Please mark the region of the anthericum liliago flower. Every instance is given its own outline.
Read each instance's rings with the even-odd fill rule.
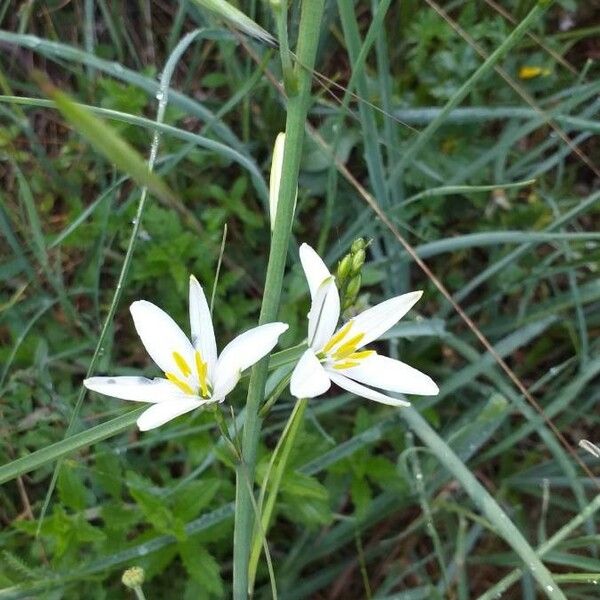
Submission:
[[[300,359],[293,372],[290,385],[291,394],[299,398],[315,397],[327,392],[332,382],[352,393],[378,402],[395,406],[408,406],[408,402],[381,393],[368,386],[399,393],[423,395],[436,395],[440,390],[430,377],[402,362],[378,354],[373,350],[363,349],[366,345],[375,340],[390,328],[412,308],[422,295],[420,290],[392,298],[366,310],[346,323],[336,331],[340,313],[340,299],[335,280],[318,254],[307,243],[300,247],[300,257],[310,290],[311,306],[308,316],[308,348]]]
[[[253,328],[233,339],[218,356],[211,316],[204,292],[195,277],[191,276],[189,291],[189,311],[191,330],[191,342],[171,317],[152,303],[143,300],[132,303],[130,309],[137,332],[149,355],[164,373],[166,378],[149,379],[137,376],[93,377],[85,380],[84,384],[88,389],[123,400],[148,402],[153,404],[136,420],[141,431],[150,430],[194,409],[210,403],[222,402],[238,382],[242,372],[270,352],[277,343],[279,336],[289,328],[287,324],[276,322]]]

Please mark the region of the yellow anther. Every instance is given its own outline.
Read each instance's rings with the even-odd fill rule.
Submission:
[[[339,347],[334,354],[334,358],[337,360],[346,358],[347,357],[356,351],[357,347],[360,342],[364,337],[365,333],[361,333],[351,338]]]
[[[175,384],[178,387],[185,393],[190,395],[194,395],[194,392],[190,385],[177,377],[174,373],[166,372],[165,374],[168,380]]]
[[[203,361],[201,354],[197,349],[195,355],[196,370],[197,370],[200,387],[201,394],[204,398],[208,398],[210,394],[208,387],[207,374],[208,366],[207,368],[207,363]]]
[[[191,369],[185,360],[178,352],[174,351],[172,355],[177,365],[184,376],[184,377],[188,377],[191,373]]]
[[[350,321],[344,325],[338,332],[333,335],[324,347],[322,351],[326,353],[330,351],[334,346],[344,338],[350,329],[353,323],[354,322]]]
[[[351,360],[357,360],[359,361],[364,359],[376,353],[374,350],[364,350],[366,351],[361,351],[355,352],[349,355],[347,358]]]
[[[353,361],[345,361],[343,362],[337,363],[333,365],[334,368],[339,370],[351,368],[359,365],[359,362]]]

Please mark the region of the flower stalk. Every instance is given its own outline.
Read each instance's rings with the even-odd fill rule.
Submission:
[[[279,195],[265,282],[264,295],[259,321],[260,325],[271,321],[278,313],[286,259],[292,222],[306,118],[310,100],[311,83],[324,7],[324,0],[303,0],[296,53],[297,62],[294,66],[294,75],[298,85],[298,93],[289,98],[285,132],[286,136]],[[259,413],[260,404],[263,397],[267,374],[268,360],[262,360],[254,366],[250,378],[242,443],[242,463],[238,467],[236,477],[236,498],[233,575],[233,596],[235,600],[246,600],[248,596],[248,567],[254,523],[252,500],[246,477],[253,484],[258,442],[261,428]]]

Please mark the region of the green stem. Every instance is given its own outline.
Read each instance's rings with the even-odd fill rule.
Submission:
[[[490,494],[479,482],[459,458],[427,423],[419,413],[411,407],[401,409],[401,414],[411,429],[431,450],[438,459],[456,478],[461,484],[463,488],[504,539],[522,559],[533,577],[535,578],[548,598],[552,600],[566,600],[565,596],[557,585],[550,572],[542,562],[536,552],[529,544],[518,529]]]
[[[267,471],[264,477],[258,505],[260,512],[261,530],[256,529],[251,552],[249,568],[249,590],[253,590],[257,567],[260,556],[262,536],[266,536],[275,506],[275,502],[280,488],[282,479],[304,415],[308,400],[301,399],[296,402],[276,447],[273,452]],[[265,496],[269,485],[269,492],[265,503]]]
[[[264,295],[259,322],[263,324],[275,320],[278,313],[286,258],[293,217],[294,205],[304,134],[305,123],[310,99],[311,83],[311,73],[314,66],[325,0],[303,0],[297,47],[298,63],[293,67],[298,84],[298,94],[289,98],[286,125],[286,135],[278,206],[274,226],[265,283]],[[242,445],[243,464],[238,467],[236,479],[236,500],[233,571],[233,596],[235,600],[245,600],[248,596],[248,566],[253,529],[252,502],[244,483],[244,468],[248,474],[249,480],[253,480],[261,422],[258,413],[266,381],[268,360],[264,359],[252,368],[248,393]]]

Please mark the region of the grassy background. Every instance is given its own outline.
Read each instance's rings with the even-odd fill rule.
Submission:
[[[513,44],[508,36],[534,5],[529,2],[349,2],[328,2],[314,82],[315,102],[302,164],[297,214],[281,315],[291,325],[282,345],[301,340],[309,298],[296,258],[302,240],[317,245],[332,268],[357,235],[372,239],[359,308],[413,288],[426,290],[417,310],[387,335],[388,350],[431,375],[441,386],[440,396],[413,404],[497,500],[534,548],[576,518],[566,536],[543,554],[568,598],[597,598],[600,575],[595,517],[597,488],[509,379],[365,200],[356,183],[363,185],[519,377],[573,448],[581,438],[600,441],[599,388],[598,172],[598,14],[589,3],[556,2]],[[89,146],[54,110],[37,101],[45,96],[30,75],[34,67],[83,103],[96,107],[141,154],[148,155],[157,109],[158,77],[184,34],[207,27],[175,65],[156,168],[178,197],[160,201],[151,196],[144,208],[126,284],[98,356],[96,373],[155,373],[137,338],[126,306],[137,298],[153,300],[183,324],[187,321],[187,278],[191,271],[211,290],[225,223],[229,230],[217,289],[215,317],[221,348],[236,332],[257,322],[269,240],[266,188],[272,143],[286,120],[276,52],[234,33],[192,3],[88,2],[0,3],[0,132],[2,185],[0,189],[0,358],[1,462],[5,463],[64,438],[111,302],[137,216],[141,189]],[[311,404],[283,483],[269,540],[281,598],[479,598],[520,563],[454,479],[409,431],[396,411],[334,391]],[[147,570],[147,597],[217,598],[230,596],[234,464],[209,415],[199,412],[143,436],[133,428],[115,438],[79,451],[64,462],[39,538],[34,533],[54,468],[52,463],[0,487],[0,599],[33,596],[77,598],[129,597],[119,580],[123,569],[137,563]],[[119,401],[89,394],[73,427],[83,431],[131,408]],[[265,421],[258,472],[259,480],[293,404],[285,394]],[[275,29],[265,4],[248,0],[238,5],[271,32]],[[541,593],[527,573],[506,594],[530,599]],[[509,40],[499,71],[480,69],[485,58]],[[257,596],[270,596],[266,567],[260,565]],[[228,399],[238,413],[244,402],[243,385]],[[299,3],[290,7],[290,37],[295,39]],[[354,179],[323,152],[323,139]],[[540,67],[540,75],[524,80],[522,67]],[[581,459],[597,472],[598,461],[580,452]]]

